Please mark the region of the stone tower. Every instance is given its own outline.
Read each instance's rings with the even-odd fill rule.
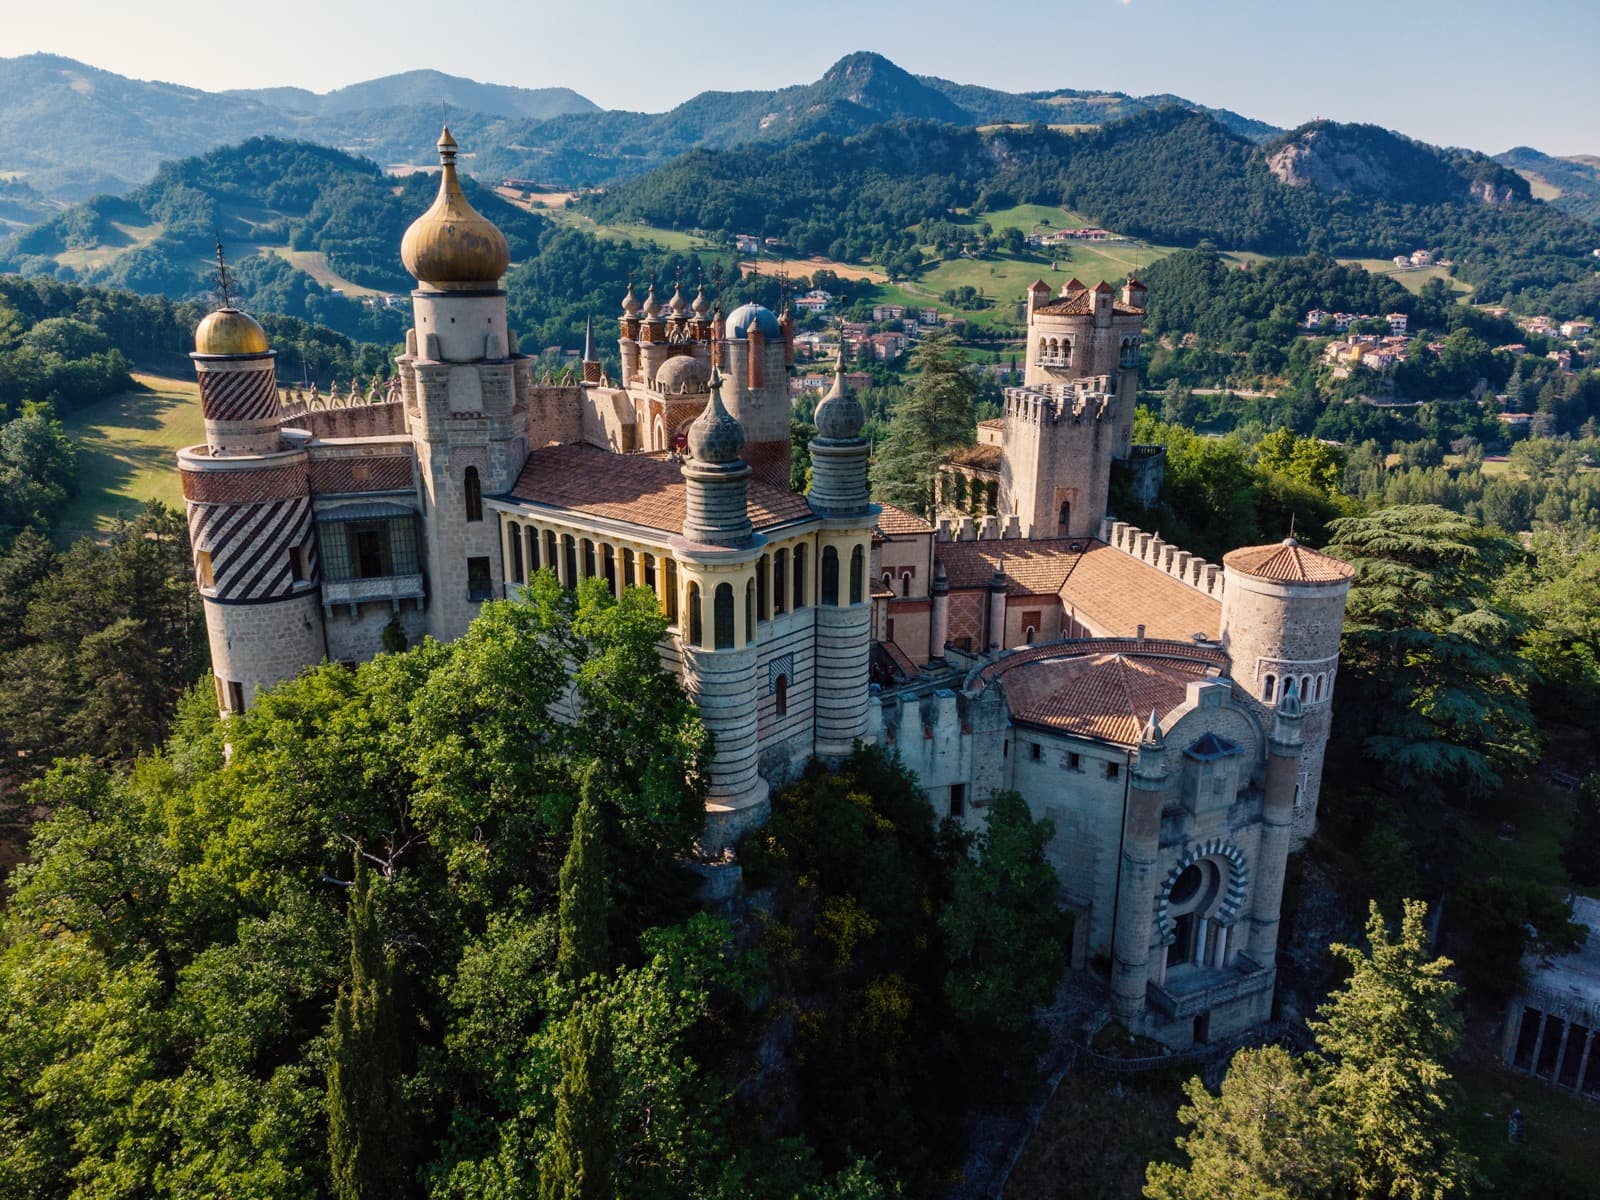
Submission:
[[[758,478],[773,485],[788,488],[790,452],[790,420],[789,365],[792,353],[790,335],[781,319],[760,304],[748,303],[734,310],[725,320],[721,357],[724,404],[746,431],[745,457]]]
[[[1016,515],[1024,532],[1034,537],[1090,538],[1098,534],[1106,509],[1112,460],[1128,457],[1137,391],[1138,349],[1143,331],[1145,288],[1130,277],[1119,300],[1108,283],[1089,290],[1073,279],[1054,300],[1041,280],[1028,293],[1027,362],[1023,387],[1006,390],[1004,449],[1001,464],[1002,512]]]
[[[485,510],[482,498],[509,491],[526,453],[525,435],[513,413],[519,399],[525,400],[531,383],[531,362],[518,354],[508,329],[506,294],[498,285],[509,263],[509,250],[502,232],[469,205],[454,165],[458,146],[446,127],[438,143],[441,164],[440,189],[432,206],[408,228],[401,245],[402,262],[419,283],[412,296],[416,324],[407,334],[406,353],[397,360],[422,485],[424,545],[435,587],[428,609],[428,633],[444,641],[462,635],[484,601],[502,593],[504,580],[497,523]]]
[[[732,845],[742,833],[765,822],[769,805],[768,785],[758,772],[758,725],[756,571],[765,538],[754,532],[748,515],[747,483],[752,471],[742,458],[744,432],[722,403],[722,381],[714,376],[706,409],[689,427],[683,473],[687,504],[682,533],[670,542],[679,570],[679,622],[684,684],[714,740],[703,849],[712,854]]]
[[[816,649],[815,754],[826,758],[844,755],[867,733],[869,694],[863,683],[869,676],[871,605],[867,574],[871,534],[881,510],[868,500],[868,442],[862,435],[864,411],[845,385],[842,350],[833,385],[816,410],[817,435],[812,439],[813,477],[808,499],[813,511],[825,519],[819,541],[819,603],[816,609]]]
[[[1274,710],[1285,700],[1287,680],[1294,679],[1301,747],[1292,825],[1295,842],[1302,842],[1316,827],[1316,813],[1346,601],[1354,570],[1348,564],[1303,546],[1291,538],[1278,543],[1235,550],[1224,556],[1224,587],[1221,611],[1221,639],[1230,654],[1234,681],[1266,710]]]
[[[320,603],[318,558],[313,528],[306,433],[280,429],[275,356],[261,327],[246,314],[228,305],[206,317],[196,330],[194,360],[200,388],[207,443],[181,450],[179,460],[197,582],[203,603],[220,708],[226,712],[243,712],[257,692],[322,661],[326,651]]]

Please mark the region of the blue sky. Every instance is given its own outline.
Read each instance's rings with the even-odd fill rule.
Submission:
[[[1600,32],[1600,0],[1338,0],[1060,0],[1040,5],[1001,0],[881,2],[850,0],[710,4],[688,0],[275,0],[245,6],[203,0],[62,0],[15,6],[0,23],[0,56],[47,49],[126,74],[210,88],[291,84],[323,91],[364,78],[427,66],[492,82],[573,88],[606,107],[663,110],[703,89],[771,88],[814,79],[844,52],[874,49],[914,72],[1016,90],[1068,87],[1173,93],[1289,127],[1317,116],[1375,122],[1432,142],[1497,151],[1525,143],[1556,154],[1600,153],[1600,76],[1592,66]]]

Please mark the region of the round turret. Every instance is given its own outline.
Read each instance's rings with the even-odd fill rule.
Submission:
[[[500,230],[472,207],[460,185],[455,164],[457,145],[446,126],[437,145],[442,167],[439,191],[431,207],[407,229],[401,244],[401,258],[408,271],[426,288],[443,291],[495,289],[510,264],[508,243]]]
[[[211,356],[245,356],[266,354],[270,348],[266,333],[254,319],[242,311],[232,307],[225,307],[208,314],[201,322],[195,331],[195,354]]]
[[[781,336],[781,327],[777,316],[764,306],[756,303],[746,303],[733,311],[725,321],[725,336],[729,339],[745,339],[753,327],[768,338],[777,338]]]
[[[681,355],[670,359],[658,370],[655,380],[656,388],[666,394],[698,393],[705,391],[709,383],[710,366],[701,359],[688,355]]]

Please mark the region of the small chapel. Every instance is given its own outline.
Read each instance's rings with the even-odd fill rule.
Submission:
[[[1290,538],[1206,562],[1107,512],[1112,470],[1158,479],[1159,449],[1131,445],[1145,290],[1140,283],[1029,289],[1025,381],[1005,390],[1004,411],[941,471],[936,522],[870,500],[863,410],[839,371],[816,411],[810,491],[790,490],[790,419],[795,333],[792,316],[747,303],[724,315],[705,295],[625,293],[616,319],[621,378],[607,379],[589,333],[579,381],[539,381],[507,323],[506,238],[467,201],[448,128],[441,134],[439,194],[406,232],[399,253],[418,286],[395,389],[327,398],[279,389],[273,349],[258,322],[228,304],[201,321],[194,342],[206,440],[177,454],[221,711],[244,712],[258,692],[319,663],[369,660],[397,626],[409,641],[460,637],[485,601],[513,597],[541,569],[571,588],[587,578],[654,591],[668,627],[661,649],[715,738],[702,853],[732,859],[740,837],[766,821],[773,793],[811,758],[838,759],[859,743],[877,743],[917,774],[934,821],[952,818],[978,829],[996,792],[1013,789],[1055,830],[1049,850],[1072,921],[1071,963],[1104,988],[1103,1016],[1176,1049],[1228,1036],[1270,1018],[1287,856],[1314,830],[1350,567]]]

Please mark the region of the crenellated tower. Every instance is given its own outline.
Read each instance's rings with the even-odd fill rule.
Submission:
[[[441,166],[439,191],[431,207],[408,228],[400,256],[419,286],[412,292],[415,323],[407,335],[406,353],[397,360],[406,401],[406,419],[416,450],[423,497],[424,544],[434,587],[428,607],[428,633],[443,640],[462,635],[482,602],[503,593],[503,565],[498,525],[482,498],[508,492],[527,453],[526,434],[515,413],[532,385],[531,362],[518,353],[507,324],[507,302],[499,283],[509,264],[509,248],[501,231],[468,203],[456,170],[457,144],[446,127],[438,143]]]
[[[197,327],[193,359],[200,387],[207,443],[179,451],[179,462],[197,584],[202,598],[220,709],[238,713],[253,703],[255,693],[320,662],[327,652],[319,596],[319,567],[313,523],[306,433],[280,429],[275,357],[264,331],[250,316],[226,303],[208,316]]]

